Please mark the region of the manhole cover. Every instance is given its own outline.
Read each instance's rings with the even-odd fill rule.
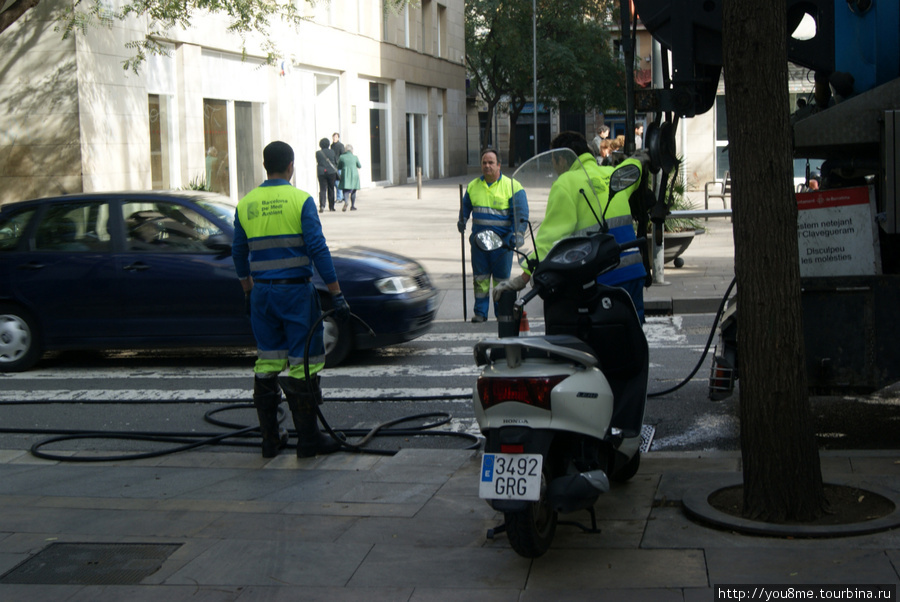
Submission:
[[[60,584],[83,585],[120,585],[139,584],[143,579],[159,570],[162,564],[182,544],[147,544],[87,543],[53,543],[4,574],[0,578],[1,584]]]

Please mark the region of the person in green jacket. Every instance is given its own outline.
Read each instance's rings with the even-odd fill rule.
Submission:
[[[352,145],[348,144],[344,146],[344,151],[338,159],[338,165],[341,175],[338,187],[343,191],[343,211],[347,211],[348,206],[347,202],[349,197],[351,210],[356,210],[355,204],[358,190],[360,189],[360,182],[359,171],[361,164],[357,156],[354,154]]]
[[[632,188],[622,192],[608,200],[609,181],[615,167],[598,165],[583,135],[576,132],[562,132],[551,142],[550,149],[569,148],[577,157],[572,165],[560,166],[564,171],[552,186],[549,194],[545,216],[535,238],[537,258],[543,258],[557,241],[570,236],[584,235],[601,230],[596,215],[604,215],[612,235],[619,244],[636,240],[636,234],[628,198]],[[642,324],[644,320],[643,291],[646,273],[639,250],[632,249],[622,252],[619,267],[596,277],[599,283],[623,288],[630,294]],[[521,291],[530,280],[530,273],[526,272],[495,287],[493,293],[495,300],[506,290]],[[639,159],[629,158],[625,161],[640,164]],[[585,189],[586,195],[580,193]]]

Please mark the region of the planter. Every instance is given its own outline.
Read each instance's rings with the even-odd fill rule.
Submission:
[[[688,230],[689,231],[667,232],[664,233],[664,259],[665,263],[674,262],[674,267],[679,268],[684,265],[684,261],[680,256],[689,246],[698,231]]]

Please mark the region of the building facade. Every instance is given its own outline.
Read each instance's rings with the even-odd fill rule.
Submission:
[[[283,56],[273,65],[266,64],[262,40],[251,36],[244,40],[226,31],[227,21],[217,14],[197,15],[191,29],[169,31],[167,56],[151,56],[137,74],[123,69],[123,61],[131,55],[126,44],[145,36],[149,25],[141,18],[111,22],[110,27],[94,27],[64,39],[54,27],[61,2],[42,2],[0,36],[0,202],[64,193],[130,189],[168,189],[204,185],[237,199],[263,180],[262,149],[270,140],[285,140],[295,149],[295,185],[315,195],[317,188],[314,154],[320,140],[338,132],[360,159],[362,187],[402,183],[461,174],[466,172],[466,117],[463,0],[423,0],[397,14],[385,13],[381,3],[368,0],[333,0],[328,3],[304,4],[306,21],[296,27],[273,22],[272,33]]]

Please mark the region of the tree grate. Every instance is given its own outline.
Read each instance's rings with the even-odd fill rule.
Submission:
[[[166,559],[183,544],[111,543],[53,543],[4,574],[0,578],[0,584],[110,585],[138,585],[143,579],[159,570]]]

